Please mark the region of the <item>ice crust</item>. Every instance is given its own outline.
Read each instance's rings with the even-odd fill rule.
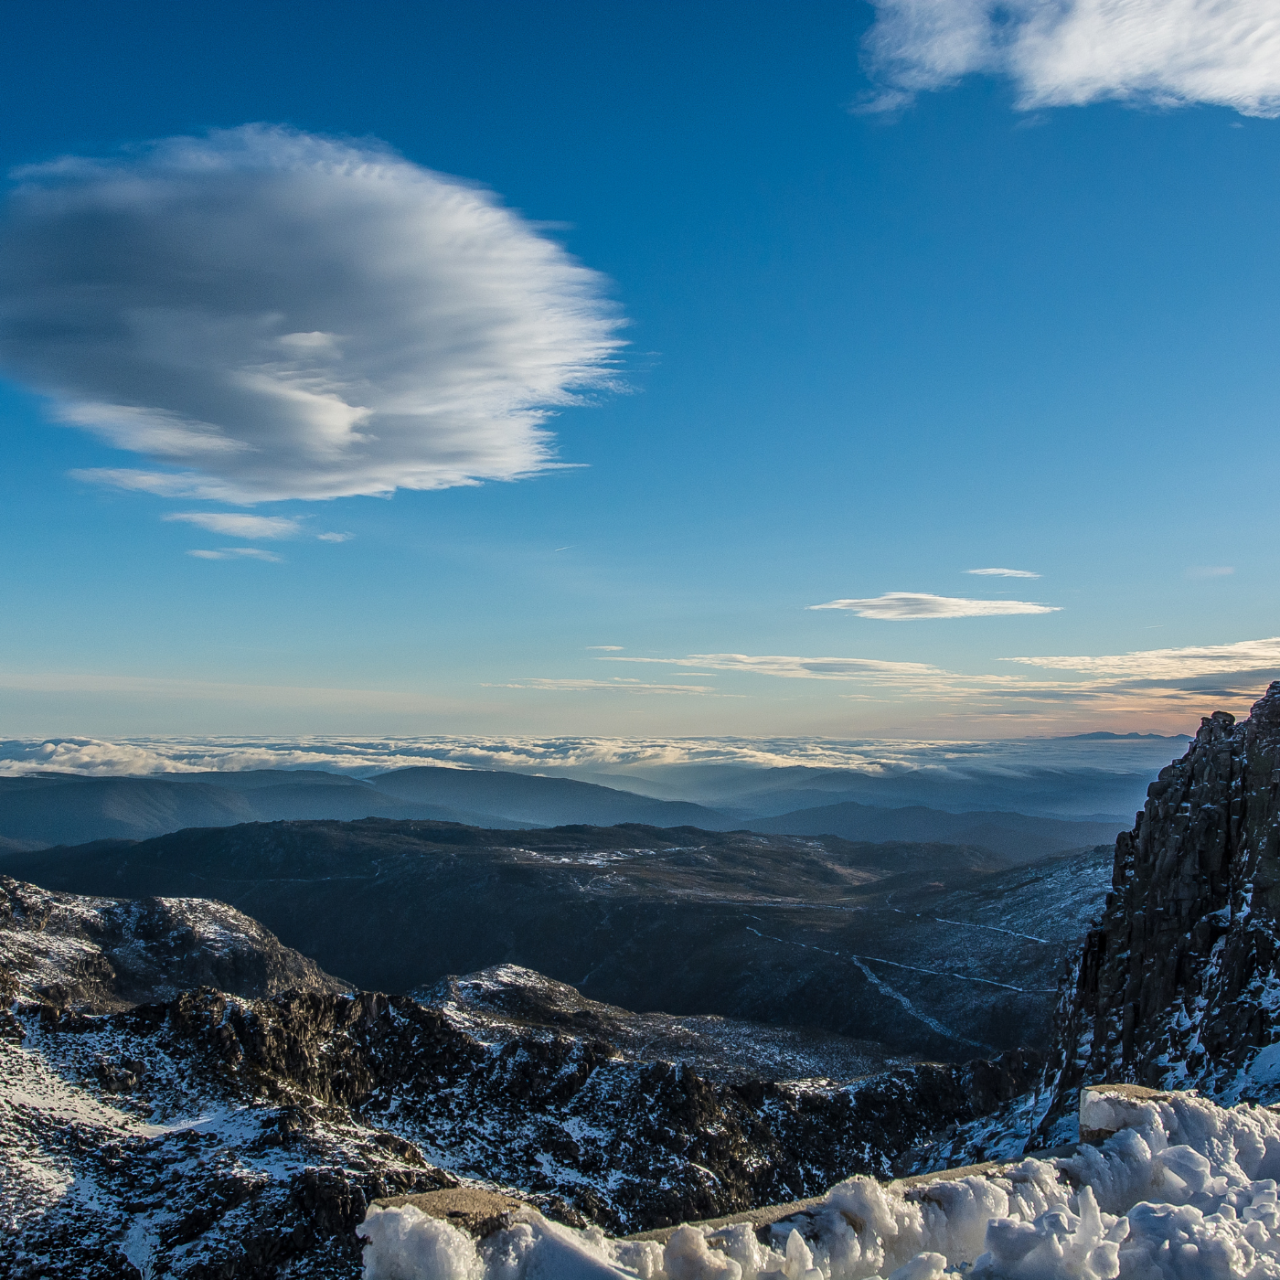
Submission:
[[[610,1239],[597,1229],[578,1231],[549,1222],[532,1210],[524,1220],[480,1242],[411,1206],[371,1210],[360,1230],[366,1239],[364,1280],[745,1280],[934,1280],[950,1274],[1001,1280],[1280,1280],[1280,1113],[1246,1104],[1224,1109],[1189,1092],[1146,1099],[1086,1092],[1081,1120],[1084,1129],[1115,1130],[1103,1143],[1051,1160],[1026,1159],[981,1175],[909,1185],[857,1177],[835,1186],[815,1209],[773,1226],[764,1244],[749,1223],[717,1229],[680,1226],[666,1244]]]

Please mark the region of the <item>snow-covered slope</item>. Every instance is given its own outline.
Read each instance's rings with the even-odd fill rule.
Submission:
[[[462,977],[452,977],[412,995],[416,1000],[442,1008],[452,1024],[487,1042],[506,1043],[536,1032],[607,1041],[623,1055],[638,1061],[664,1061],[687,1066],[706,1079],[732,1081],[816,1078],[847,1080],[910,1064],[878,1042],[852,1039],[812,1029],[770,1025],[706,1015],[676,1016],[659,1012],[637,1013],[585,998],[574,988],[520,966],[500,965]]]
[[[192,1278],[355,1277],[360,1255],[354,1229],[375,1197],[453,1186],[459,1178],[518,1187],[523,1198],[563,1222],[631,1230],[812,1194],[854,1171],[886,1173],[895,1156],[944,1126],[964,1123],[1028,1088],[1036,1063],[1018,1056],[961,1066],[918,1064],[850,1080],[778,1078],[780,1071],[745,1072],[754,1028],[695,1019],[692,1026],[584,1001],[574,991],[524,971],[478,974],[446,984],[434,1006],[411,999],[322,989],[248,1000],[207,988],[123,1009],[118,983],[101,1002],[115,1011],[89,1014],[65,999],[86,959],[116,953],[33,941],[40,911],[72,940],[130,912],[129,903],[44,897],[30,886],[8,885],[15,908],[0,930],[6,954],[23,972],[8,981],[13,1002],[0,1027],[0,1164],[6,1232],[0,1236],[0,1274],[32,1280],[146,1274]],[[860,1065],[861,1047],[818,1035],[787,1041],[767,1033],[758,1065]],[[239,935],[242,953],[280,948],[270,934],[249,935],[227,907],[186,902],[185,916]]]

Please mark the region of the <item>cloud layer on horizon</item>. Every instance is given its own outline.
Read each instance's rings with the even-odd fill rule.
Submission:
[[[605,296],[604,280],[482,189],[414,165],[375,145],[354,145],[279,128],[248,126],[195,138],[169,138],[108,161],[72,157],[21,171],[0,235],[0,364],[26,384],[52,398],[56,416],[167,469],[106,468],[81,474],[106,483],[154,493],[247,503],[290,498],[315,499],[516,479],[554,465],[546,415],[609,381],[619,316]]]
[[[1081,767],[1094,771],[1129,773],[1165,763],[1172,751],[1168,742],[1148,740],[1097,742],[1046,739],[984,742],[777,737],[629,738],[585,735],[539,736],[440,736],[428,737],[305,736],[292,738],[142,737],[112,739],[76,737],[0,740],[0,776],[54,770],[91,776],[284,768],[325,769],[362,775],[424,763],[470,768],[536,771],[667,768],[674,765],[732,764],[753,768],[815,767],[848,769],[874,776],[924,769],[935,775],[1009,775],[1046,768]]]
[[[1272,0],[872,0],[878,14],[864,45],[873,78],[883,87],[869,109],[890,110],[909,102],[917,93],[952,86],[969,73],[1005,75],[1016,85],[1020,109],[1080,105],[1107,99],[1164,106],[1204,103],[1230,107],[1247,116],[1280,116],[1280,18]]]
[[[934,618],[957,618],[1051,613],[1060,610],[1060,606],[1051,606],[1030,602],[1007,600],[983,600],[941,596],[924,593],[890,592],[876,598],[835,600],[822,604],[807,606],[811,610],[848,610],[861,617],[885,620],[908,620]]]

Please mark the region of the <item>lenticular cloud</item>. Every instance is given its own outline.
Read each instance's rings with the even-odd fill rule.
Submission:
[[[518,478],[553,465],[546,415],[608,381],[619,317],[604,295],[603,280],[481,189],[411,164],[388,151],[260,125],[191,138],[170,138],[116,160],[68,159],[21,171],[0,236],[0,360],[10,373],[53,399],[57,416],[159,464],[161,469],[100,471],[95,478],[134,489],[242,502],[382,493]]]

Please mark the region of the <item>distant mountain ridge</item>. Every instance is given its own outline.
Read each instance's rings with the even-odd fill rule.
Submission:
[[[0,851],[15,852],[108,839],[145,840],[180,830],[277,821],[352,821],[367,818],[458,823],[490,829],[527,829],[575,824],[597,826],[637,823],[664,828],[690,826],[713,831],[749,829],[773,834],[833,834],[856,840],[926,842],[977,845],[1022,863],[1111,840],[1128,819],[1093,822],[992,811],[952,812],[943,807],[868,805],[847,795],[848,774],[805,771],[804,787],[772,789],[772,770],[756,782],[767,790],[730,800],[727,808],[655,797],[565,777],[441,766],[414,766],[363,779],[315,770],[261,770],[112,777],[49,772],[0,778]]]
[[[439,766],[416,766],[377,775],[372,781],[377,790],[407,803],[441,805],[502,814],[505,818],[533,825],[563,825],[566,821],[589,825],[610,825],[623,822],[639,822],[654,825],[699,825],[713,830],[735,825],[730,817],[707,807],[683,801],[658,800],[628,792],[571,779],[493,770],[464,770]],[[566,811],[574,815],[566,820]]]
[[[1112,842],[1126,823],[1069,821],[1001,812],[948,813],[919,806],[888,809],[848,802],[793,811],[774,818],[751,820],[750,830],[797,835],[835,835],[849,840],[878,842],[889,840],[956,843],[985,848],[1019,862],[1030,862],[1076,848]]]

